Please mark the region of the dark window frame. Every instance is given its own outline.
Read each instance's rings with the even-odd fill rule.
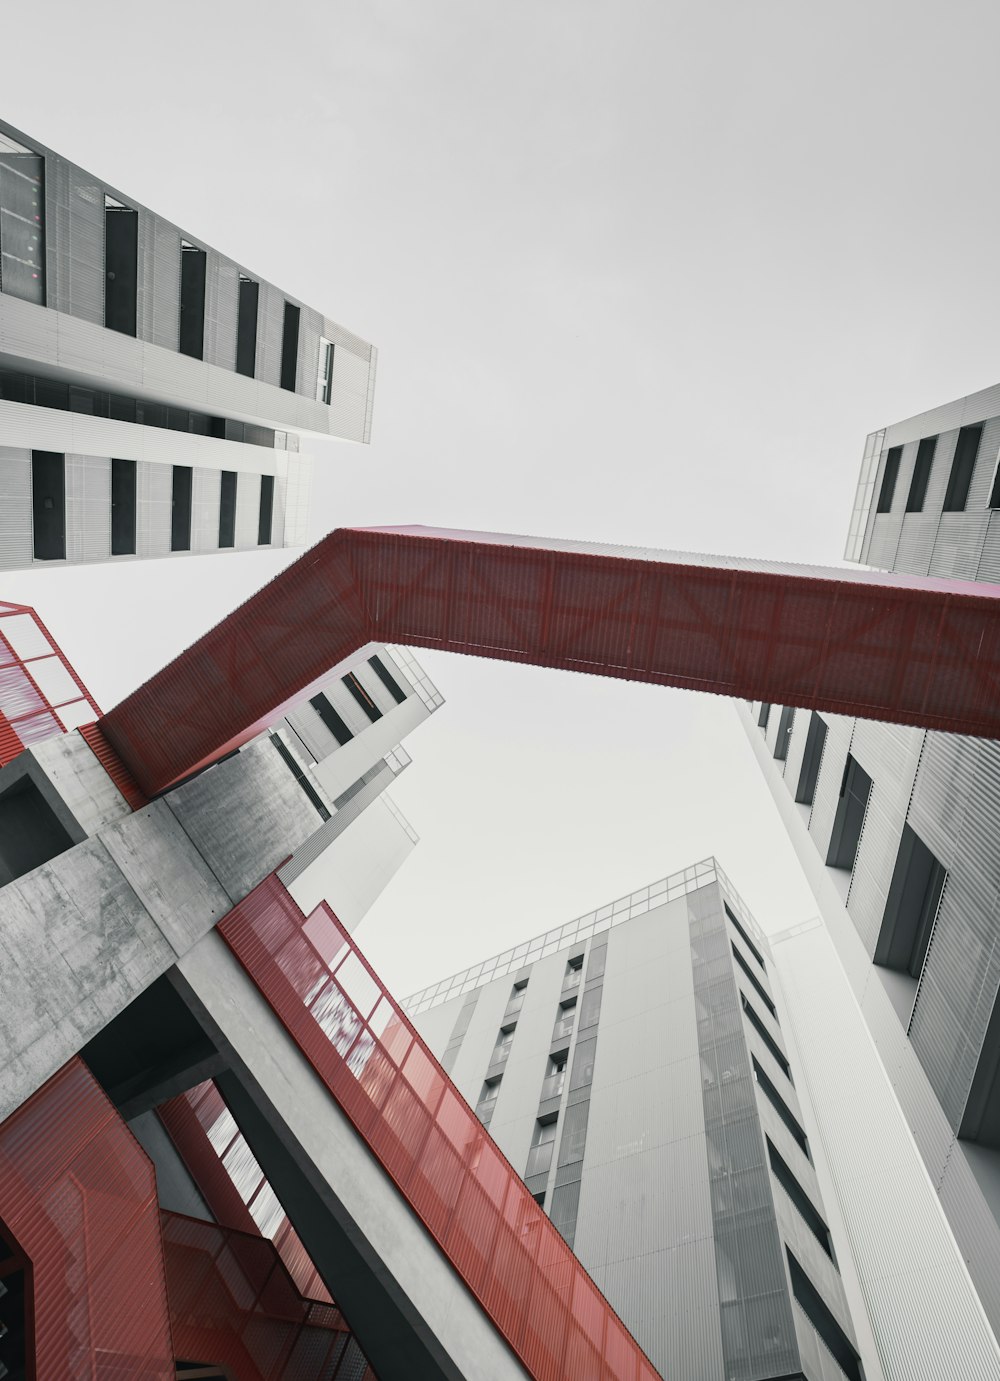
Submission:
[[[111,458],[111,556],[135,555],[137,550],[137,462],[127,459]]]
[[[784,1099],[755,1056],[751,1052],[751,1061],[756,1084],[764,1093],[768,1101],[807,1159],[811,1160],[811,1156],[807,1134]]]
[[[373,724],[382,718],[382,711],[375,703],[354,672],[350,672],[342,678],[342,683],[358,704]]]
[[[220,471],[220,498],[218,544],[220,549],[235,548],[236,513],[238,497],[238,473],[233,471]]]
[[[191,551],[191,543],[193,499],[193,467],[174,465],[172,469],[171,512],[171,552]]]
[[[900,445],[889,448],[887,452],[879,494],[876,507],[876,514],[890,513],[897,482],[903,447]]]
[[[961,427],[958,435],[943,506],[943,513],[965,511],[985,424],[979,423]]]
[[[33,559],[39,561],[66,560],[66,503],[65,454],[33,449],[31,453],[32,523],[32,544]]]
[[[407,699],[407,694],[393,676],[380,657],[376,654],[369,658],[368,662],[379,679],[392,696],[396,703],[401,704]]]
[[[905,509],[906,513],[922,513],[933,464],[938,439],[937,435],[919,440]]]
[[[309,703],[318,714],[321,721],[337,741],[339,745],[343,746],[354,738],[354,734],[337,711],[327,696],[323,692],[311,697]]]
[[[260,479],[260,485],[257,541],[259,546],[271,545],[273,540],[274,475],[262,475]]]

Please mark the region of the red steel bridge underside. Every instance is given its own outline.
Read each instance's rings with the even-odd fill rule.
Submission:
[[[335,530],[99,721],[100,731],[148,795],[154,795],[241,745],[319,687],[336,667],[369,643],[397,643],[583,672],[991,738],[1000,738],[1000,587],[848,569],[816,568],[525,538],[416,528]]]

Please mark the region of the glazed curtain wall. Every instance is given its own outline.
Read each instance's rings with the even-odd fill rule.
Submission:
[[[222,920],[218,930],[322,1080],[531,1375],[541,1381],[656,1381],[657,1373],[476,1118],[327,906],[322,905],[307,918],[273,874]]]
[[[100,1381],[172,1381],[174,1374],[155,1179],[152,1165],[82,1061],[75,1057],[0,1126],[0,1232],[30,1260],[28,1335],[34,1337],[33,1370],[28,1373],[39,1381],[100,1377]]]
[[[835,570],[470,533],[370,529],[334,531],[101,720],[101,729],[148,795],[155,794],[242,744],[312,692],[333,667],[369,642],[409,644],[1000,739],[1000,587],[851,570]]]

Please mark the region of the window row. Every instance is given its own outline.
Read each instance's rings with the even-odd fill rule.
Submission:
[[[30,405],[124,421],[146,426],[273,448],[277,439],[274,429],[109,392],[23,372],[1,369],[0,374],[0,399]]]
[[[44,159],[29,149],[0,148],[0,292],[42,305],[46,303]],[[139,285],[142,271],[139,226],[140,211],[105,193],[103,201],[103,236],[104,326],[132,338],[137,335]],[[182,238],[178,248],[178,351],[193,358],[203,359],[206,301],[209,295],[208,250]],[[236,336],[233,369],[244,376],[255,377],[260,298],[260,284],[240,272],[236,300]],[[279,380],[281,388],[296,392],[301,308],[286,299],[283,310]],[[330,404],[333,387],[334,344],[320,339],[315,398]]]
[[[32,450],[31,474],[33,555],[35,560],[64,560],[66,556],[66,454]],[[112,556],[137,554],[137,462],[112,457],[110,471],[110,552]],[[171,551],[189,551],[191,547],[193,472],[191,467],[173,466],[171,485]],[[238,475],[233,472],[221,472],[218,544],[221,549],[234,547]],[[274,477],[260,475],[260,485],[257,545],[269,545],[272,539]]]
[[[979,423],[963,427],[959,431],[943,503],[943,512],[960,512],[965,510],[985,424]],[[939,437],[931,436],[919,441],[904,509],[905,513],[921,513],[923,509]],[[890,513],[893,504],[901,462],[903,446],[898,445],[887,449],[876,509],[876,513]],[[994,477],[988,507],[1000,508],[1000,469]]]
[[[321,692],[309,700],[319,716],[321,721],[337,741],[338,745],[343,746],[354,738],[354,733],[326,695]],[[341,678],[342,683],[355,702],[361,707],[369,721],[374,723],[382,718],[383,714],[354,671]],[[392,674],[381,657],[376,654],[368,659],[368,664],[397,704],[404,703],[408,694]]]

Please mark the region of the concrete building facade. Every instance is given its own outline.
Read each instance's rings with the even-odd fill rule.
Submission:
[[[765,1378],[859,1378],[863,1369],[840,1268],[841,1243],[834,1244],[817,1176],[811,1130],[799,1096],[800,1077],[783,1031],[766,939],[715,861],[706,860],[431,986],[406,1001],[415,1023],[497,1142],[663,1376],[696,1381],[761,1381]]]
[[[995,741],[755,702],[740,709],[741,717],[804,869],[896,1098],[995,1336],[1000,1328],[1000,888],[1000,752]],[[955,578],[994,586],[1000,576],[1000,487],[996,476],[1000,440],[1000,391],[997,386],[877,431],[867,439],[846,551],[847,559],[907,577]]]
[[[305,540],[312,461],[310,445],[320,438],[369,441],[377,357],[373,346],[118,190],[0,121],[0,571],[41,563],[78,563],[298,545]]]

